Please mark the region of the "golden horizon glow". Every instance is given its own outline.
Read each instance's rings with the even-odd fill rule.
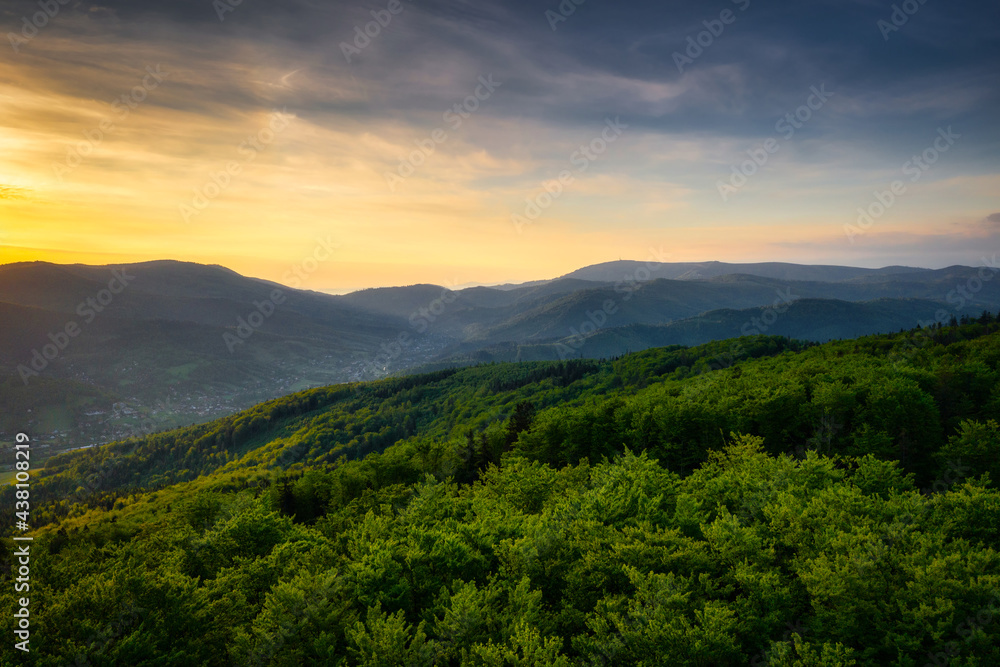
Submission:
[[[405,85],[448,90],[437,110],[388,106],[389,92],[400,80],[361,80],[353,70],[332,66],[281,44],[251,44],[233,37],[153,39],[67,17],[61,30],[52,27],[15,58],[0,62],[0,264],[25,261],[114,264],[170,259],[222,265],[243,274],[278,281],[323,239],[338,245],[337,254],[311,274],[303,288],[340,291],[386,285],[520,282],[557,277],[581,267],[617,259],[647,260],[650,248],[662,249],[674,261],[777,261],[865,266],[974,264],[998,228],[985,222],[1000,206],[1000,174],[959,168],[958,159],[918,183],[853,244],[843,230],[898,174],[898,169],[855,165],[860,147],[836,146],[818,162],[807,139],[790,146],[727,202],[720,199],[717,183],[729,175],[730,163],[767,134],[746,138],[660,131],[634,121],[584,171],[571,162],[577,148],[600,136],[604,122],[564,124],[503,113],[502,94],[514,95],[512,82],[505,82],[454,130],[442,113],[476,89],[481,73],[453,63],[440,71],[417,70]],[[576,76],[574,86],[597,86],[666,113],[713,71],[706,66],[679,84],[661,85],[603,73]],[[532,224],[520,229],[511,221],[567,168],[574,178]],[[403,180],[387,179],[438,128],[448,136]],[[841,92],[841,110],[859,103]]]

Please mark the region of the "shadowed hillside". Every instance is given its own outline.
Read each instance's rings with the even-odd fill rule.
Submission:
[[[32,595],[46,603],[32,625],[33,664],[49,666],[87,662],[113,664],[356,664],[371,655],[392,656],[389,664],[462,665],[548,664],[643,664],[736,665],[755,664],[842,665],[919,664],[927,654],[959,655],[969,665],[1000,661],[998,624],[978,621],[999,604],[1000,430],[1000,325],[991,315],[976,323],[817,345],[757,335],[695,347],[657,348],[611,360],[497,364],[304,391],[214,422],[52,457],[32,481],[32,573]],[[14,488],[0,492],[2,524],[14,526]],[[11,584],[0,591],[0,608],[10,616],[17,605]]]

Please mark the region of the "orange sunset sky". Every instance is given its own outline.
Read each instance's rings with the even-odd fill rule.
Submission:
[[[411,3],[348,61],[343,48],[372,8],[339,3],[292,17],[250,0],[220,20],[208,1],[142,11],[125,3],[66,8],[16,49],[4,38],[0,68],[0,263],[40,260],[61,263],[116,264],[166,258],[223,265],[247,275],[276,280],[312,253],[320,238],[337,244],[335,255],[309,276],[304,288],[338,290],[422,282],[453,285],[552,278],[585,265],[622,258],[648,260],[651,248],[670,261],[784,261],[864,266],[976,264],[1000,249],[1000,172],[995,112],[999,86],[994,41],[960,49],[933,41],[931,13],[886,42],[861,6],[840,12],[808,39],[795,37],[796,16],[769,18],[765,7],[752,7],[705,53],[680,72],[672,56],[700,23],[696,6],[675,17],[651,7],[647,19],[620,25],[611,7],[587,6],[553,31],[542,11],[525,5],[487,3],[464,14]],[[844,230],[897,179],[907,188],[867,230],[850,240]],[[918,179],[906,174],[906,163],[933,147],[942,127],[959,136]],[[778,147],[741,187],[723,196],[720,187],[771,138]],[[567,171],[571,178],[534,221],[519,230],[512,220]],[[870,64],[863,72],[852,57],[829,57],[849,44],[836,27],[854,20],[860,27],[852,45]],[[781,119],[810,103],[816,107],[790,138],[779,129]],[[626,126],[592,159],[581,159],[580,147],[598,148],[607,120]],[[4,31],[16,33],[32,4],[4,9]],[[395,179],[402,161],[420,162],[406,179]],[[833,94],[821,104],[810,91],[823,84]],[[481,85],[481,76],[497,82],[491,93]],[[218,177],[233,163],[239,173]]]

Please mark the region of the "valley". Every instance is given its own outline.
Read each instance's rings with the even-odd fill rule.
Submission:
[[[621,261],[586,268],[546,282],[455,290],[429,285],[365,290],[337,297],[244,277],[223,268],[176,262],[156,262],[110,267],[32,263],[0,266],[0,432],[7,435],[17,428],[37,428],[54,452],[206,421],[294,391],[337,383],[365,381],[409,371],[497,361],[600,359],[667,345],[693,345],[742,335],[769,334],[817,342],[897,331],[944,318],[978,317],[983,311],[1000,307],[1000,281],[991,281],[997,270],[990,265],[932,270],[892,267],[879,270],[783,264],[729,265],[717,262],[676,264]]]
[[[46,573],[30,584],[45,606],[33,611],[31,646],[35,664],[139,664],[148,656],[169,656],[165,664],[352,664],[385,657],[393,664],[515,664],[527,653],[539,664],[647,664],[650,654],[672,665],[912,665],[931,653],[958,656],[969,665],[1000,661],[997,623],[967,624],[995,613],[1000,588],[998,464],[1000,397],[1000,321],[991,313],[979,321],[820,344],[758,334],[691,347],[654,348],[613,359],[493,363],[309,389],[213,421],[52,456],[31,474],[32,570]],[[0,522],[13,526],[13,487],[0,491]],[[9,614],[19,604],[5,587],[0,605]]]

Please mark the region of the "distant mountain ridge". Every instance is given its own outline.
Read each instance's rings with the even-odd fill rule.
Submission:
[[[164,418],[170,426],[211,418],[303,388],[378,377],[426,365],[444,366],[493,360],[554,359],[566,356],[601,358],[663,345],[692,345],[745,334],[742,326],[782,302],[789,306],[766,332],[818,341],[910,328],[940,312],[958,316],[1000,310],[1000,280],[980,280],[983,269],[956,266],[938,270],[898,267],[875,269],[771,263],[748,264],[612,262],[585,267],[559,278],[516,285],[454,289],[426,284],[363,290],[340,296],[297,289],[242,275],[223,267],[165,260],[117,266],[60,265],[38,262],[0,265],[0,432],[29,405],[37,406],[30,419],[42,431],[59,434],[55,444],[88,444],[139,431],[138,418],[93,415],[150,415],[154,405],[170,404]],[[71,341],[62,334],[71,323],[80,329]],[[128,285],[111,285],[114,269]]]
[[[895,266],[873,269],[837,266],[811,265],[772,262],[764,263],[734,264],[714,261],[679,263],[654,263],[625,260],[621,260],[584,267],[560,277],[606,282],[615,282],[633,277],[640,271],[648,271],[653,277],[675,280],[703,280],[731,274],[745,274],[780,280],[834,282],[845,281],[862,277],[894,275],[926,272],[930,269]]]

